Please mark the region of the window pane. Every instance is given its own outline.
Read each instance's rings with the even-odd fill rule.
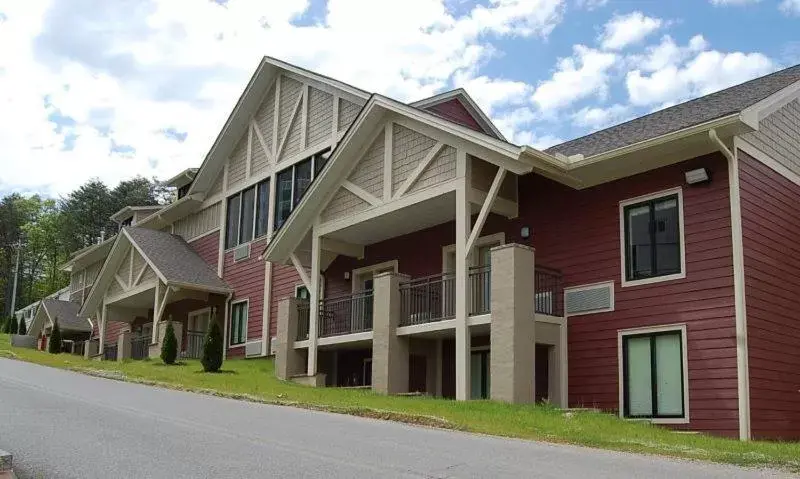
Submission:
[[[628,415],[633,417],[638,416],[651,416],[653,411],[652,404],[651,361],[651,355],[650,336],[626,338],[626,356],[624,360],[626,364],[627,372],[625,379],[626,390],[625,391],[628,404]]]
[[[240,228],[240,243],[245,243],[251,241],[253,238],[254,216],[255,204],[255,187],[251,187],[242,193],[241,221]]]
[[[656,271],[659,275],[679,273],[681,268],[680,259],[680,233],[677,198],[673,197],[668,199],[657,202],[654,208],[656,255]]]
[[[276,230],[281,227],[292,211],[292,169],[290,168],[281,172],[277,175],[276,196],[276,203],[274,227]]]
[[[655,336],[656,359],[657,409],[659,416],[679,416],[683,414],[682,370],[681,335],[679,333]]]
[[[634,279],[652,276],[652,251],[650,229],[650,206],[648,205],[630,207],[626,210],[627,238],[628,248],[626,261],[627,263],[627,275],[628,279]]]
[[[228,199],[226,225],[226,248],[230,248],[238,245],[238,236],[240,197],[241,196],[237,195]]]
[[[315,179],[319,174],[324,167],[327,162],[332,151],[328,150],[317,154],[315,157]]]
[[[296,297],[300,299],[304,299],[306,300],[310,299],[310,294],[307,288],[303,286],[302,287],[298,287],[296,293]]]
[[[258,184],[257,206],[256,211],[256,227],[255,236],[259,237],[265,234],[268,228],[269,202],[269,196],[270,182],[268,180]]]
[[[245,342],[246,329],[247,325],[247,303],[240,303],[232,305],[231,315],[230,338],[230,344],[233,345],[241,344]]]
[[[293,207],[299,203],[312,180],[312,167],[311,160],[310,158],[295,165],[294,186],[294,190]]]

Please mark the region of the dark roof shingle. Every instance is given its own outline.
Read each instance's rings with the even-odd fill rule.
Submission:
[[[50,320],[54,322],[57,318],[60,330],[88,332],[92,331],[90,324],[87,320],[77,316],[80,308],[79,304],[69,301],[65,301],[53,299],[46,299],[42,301],[45,310]]]
[[[704,123],[738,112],[762,100],[795,82],[800,81],[800,64],[705,96],[682,103],[579,138],[556,145],[544,151],[553,154],[558,153],[568,156],[579,154],[589,157]]]

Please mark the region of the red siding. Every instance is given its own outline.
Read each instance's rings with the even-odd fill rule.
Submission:
[[[200,257],[209,264],[212,268],[216,270],[218,263],[219,241],[219,231],[215,232],[202,237],[189,243],[191,247],[195,250]]]
[[[271,284],[270,315],[270,337],[276,336],[277,332],[277,319],[279,302],[285,298],[295,296],[295,287],[303,283],[296,270],[293,266],[289,266],[277,264],[273,264],[272,280]]]
[[[536,247],[536,264],[562,270],[566,286],[615,280],[615,312],[572,317],[569,321],[569,388],[571,405],[596,407],[606,410],[618,410],[618,375],[617,336],[620,329],[679,323],[687,324],[691,428],[733,436],[738,435],[738,415],[731,230],[726,162],[720,155],[708,156],[585,190],[577,191],[533,174],[520,178],[520,217],[511,221],[492,215],[483,230],[482,236],[505,230],[506,242],[526,243]],[[619,201],[667,189],[683,185],[687,271],[686,279],[625,288],[620,287],[621,265],[619,235]],[[360,260],[339,256],[326,271],[326,296],[350,293],[350,280],[344,280],[344,273],[362,266],[398,259],[400,273],[418,277],[442,272],[442,246],[454,243],[454,226],[452,222],[365,247],[365,259]],[[701,166],[708,168],[714,175],[711,184],[685,188],[684,171]],[[531,226],[533,240],[524,240],[518,236],[522,225]]]
[[[247,341],[261,340],[263,328],[263,309],[265,270],[265,262],[259,258],[259,254],[264,248],[266,244],[265,239],[250,244],[250,255],[248,259],[236,262],[233,261],[233,251],[227,251],[224,256],[224,263],[223,278],[235,291],[232,301],[244,299],[249,299],[247,337]],[[244,356],[244,347],[235,347],[228,350],[228,357]]]
[[[487,133],[495,136],[490,132],[486,132],[464,106],[458,98],[454,98],[445,102],[437,104],[425,109],[453,122],[467,127],[476,131]]]
[[[800,309],[800,215],[797,208],[800,203],[800,187],[740,150],[739,155],[746,298],[752,435],[759,438],[800,440],[800,322],[797,315]]]

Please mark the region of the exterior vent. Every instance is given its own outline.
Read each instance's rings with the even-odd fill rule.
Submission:
[[[262,356],[262,341],[257,341],[255,342],[249,342],[245,344],[245,356],[248,357]]]
[[[250,254],[250,243],[249,243],[238,246],[234,251],[234,262],[242,261],[249,258]]]
[[[574,316],[578,315],[612,311],[614,310],[614,281],[565,288],[565,312],[567,316]]]

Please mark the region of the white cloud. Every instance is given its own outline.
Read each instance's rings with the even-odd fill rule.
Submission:
[[[738,6],[750,4],[754,4],[760,2],[760,0],[710,0],[710,3],[716,6]]]
[[[565,0],[490,0],[454,14],[449,0],[416,0],[383,3],[379,9],[365,9],[362,0],[329,0],[321,18],[306,18],[310,0],[283,0],[276,2],[229,0],[223,5],[210,1],[196,2],[188,15],[184,3],[167,0],[148,0],[131,8],[117,3],[82,0],[31,0],[24,2],[3,2],[0,6],[0,45],[15,45],[0,55],[0,157],[4,159],[0,191],[35,189],[45,194],[64,194],[94,175],[111,184],[135,174],[165,178],[186,167],[200,164],[262,54],[271,55],[400,100],[411,100],[430,95],[452,85],[458,72],[478,102],[489,111],[528,101],[533,89],[521,82],[479,74],[474,66],[485,64],[496,52],[491,42],[501,37],[545,38],[562,19]],[[188,133],[183,143],[163,135],[166,128]],[[302,27],[292,23],[302,18]]]
[[[610,50],[619,50],[628,46],[639,42],[660,28],[663,23],[661,19],[646,16],[642,12],[636,11],[626,15],[616,15],[605,24],[603,32],[598,39],[601,43],[602,48]]]
[[[789,15],[800,16],[800,0],[783,0],[779,6],[779,8],[784,14]]]
[[[631,109],[627,106],[619,104],[615,104],[606,108],[600,107],[585,107],[573,114],[572,117],[573,124],[593,130],[601,129],[621,122],[629,118],[631,114]]]
[[[576,6],[583,9],[590,10],[590,11],[607,5],[609,0],[576,0]]]
[[[578,100],[592,96],[605,97],[608,91],[609,71],[617,60],[617,55],[609,52],[604,52],[581,45],[575,45],[573,49],[573,56],[559,59],[555,71],[550,79],[539,84],[532,96],[534,102],[545,115],[553,115],[560,109],[569,105]]]

